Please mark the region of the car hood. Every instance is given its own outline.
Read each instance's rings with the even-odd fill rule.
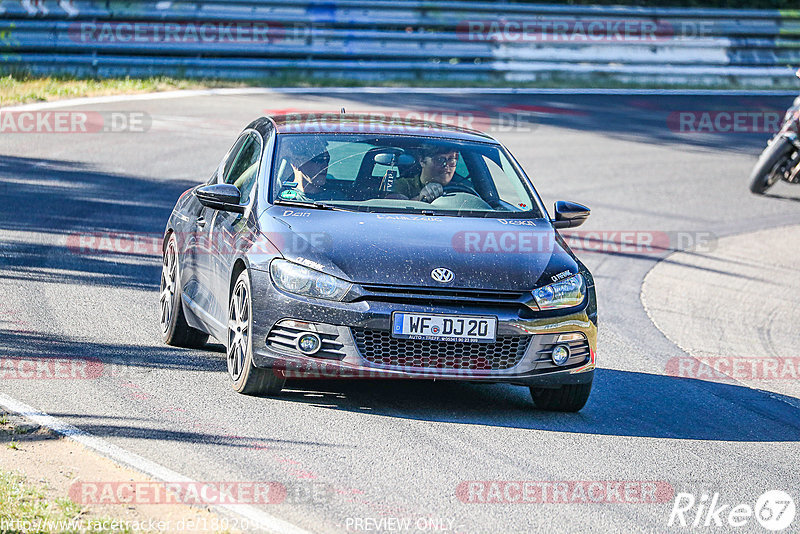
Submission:
[[[286,259],[362,284],[380,284],[425,287],[448,287],[518,291],[530,289],[554,281],[558,275],[578,272],[578,265],[547,220],[497,219],[332,211],[312,209],[291,209],[275,206],[263,213],[261,230]],[[435,268],[447,268],[455,274],[450,283],[439,283],[430,275]]]

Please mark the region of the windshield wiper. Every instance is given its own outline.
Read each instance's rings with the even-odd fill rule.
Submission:
[[[289,206],[310,208],[339,211],[354,211],[348,209],[316,201],[296,201],[277,199],[272,204],[279,205],[285,205]]]

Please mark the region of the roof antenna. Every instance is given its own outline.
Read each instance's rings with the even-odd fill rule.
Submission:
[[[345,109],[343,106],[341,109],[341,114],[345,114],[346,112],[345,113]]]

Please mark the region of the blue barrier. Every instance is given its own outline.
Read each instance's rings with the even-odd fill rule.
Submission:
[[[0,56],[3,68],[91,76],[159,74],[224,78],[259,78],[277,73],[356,79],[404,78],[517,81],[600,76],[627,81],[668,81],[672,83],[718,83],[722,81],[764,86],[791,81],[794,69],[800,62],[800,11],[665,8],[442,1],[395,0],[316,2],[301,0],[215,0],[168,2],[147,1],[134,3],[81,0],[0,0]]]

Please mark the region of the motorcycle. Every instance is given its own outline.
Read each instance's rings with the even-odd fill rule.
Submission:
[[[769,142],[766,148],[762,153],[750,175],[750,191],[756,194],[763,194],[778,181],[782,179],[790,183],[800,183],[800,96],[798,96],[791,107],[787,111],[781,128]],[[800,69],[796,74],[800,78]]]

